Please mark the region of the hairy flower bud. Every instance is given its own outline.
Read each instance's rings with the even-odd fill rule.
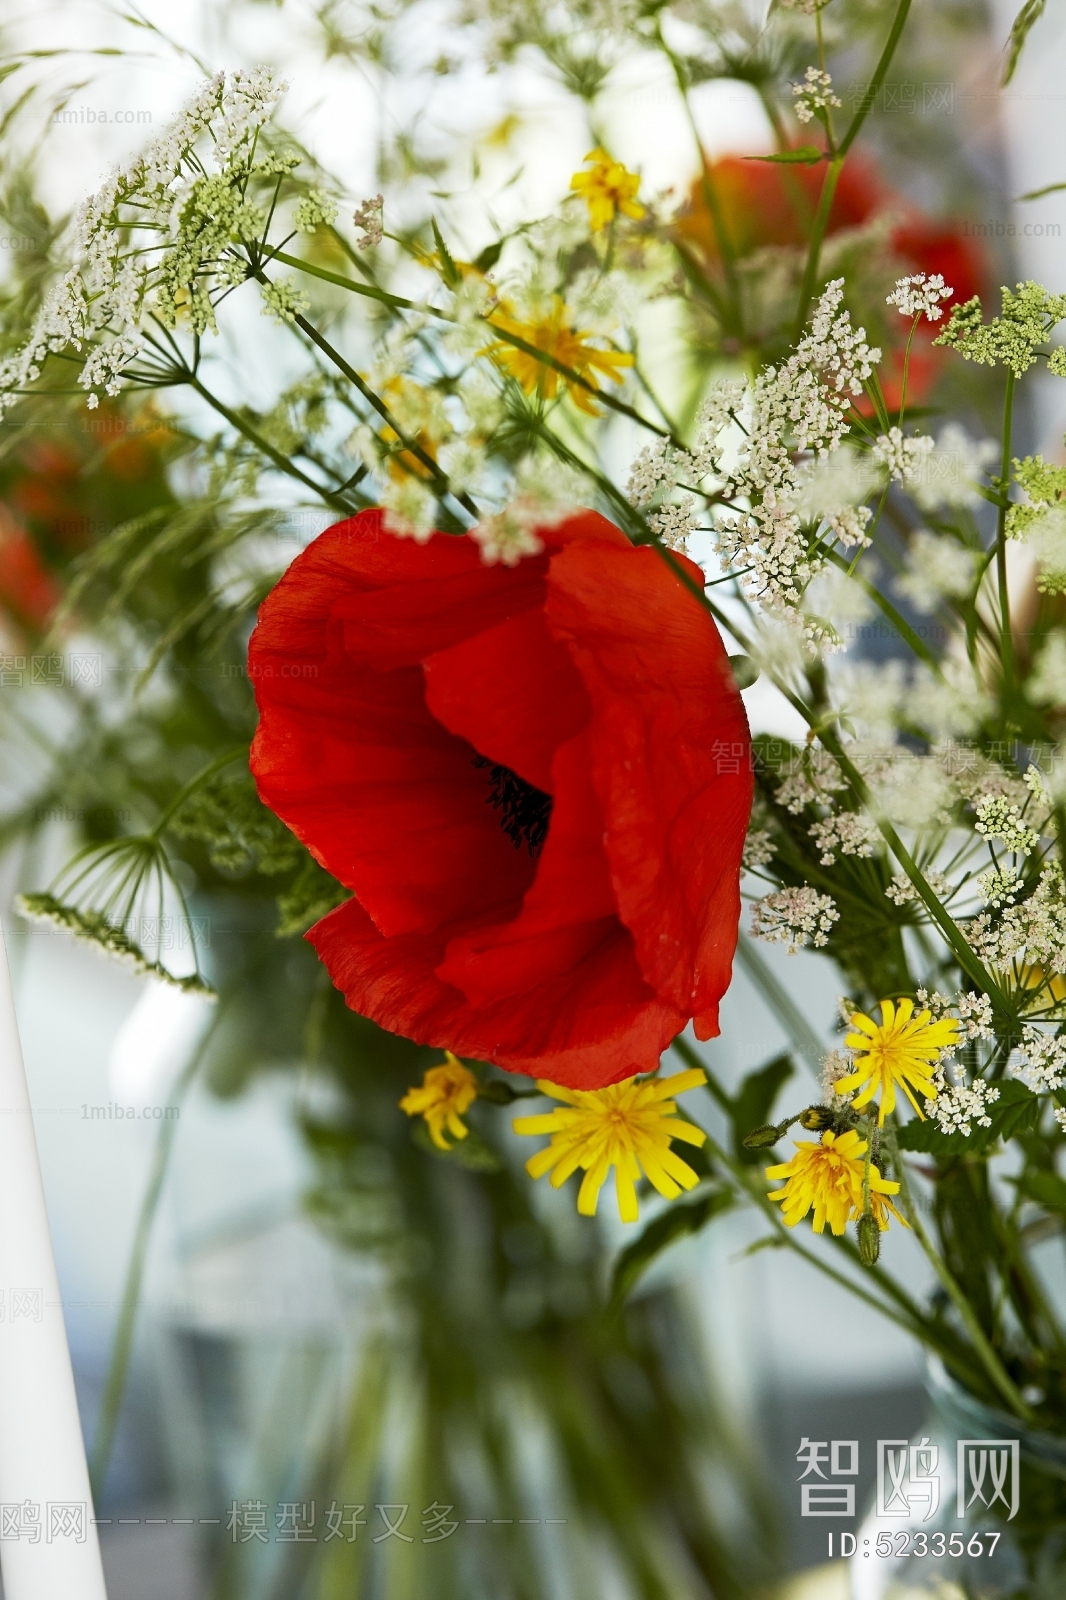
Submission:
[[[767,1124],[756,1127],[744,1137],[742,1142],[745,1148],[752,1149],[766,1148],[776,1143],[783,1135],[783,1131],[779,1126]]]
[[[870,1212],[866,1212],[858,1220],[856,1230],[860,1259],[865,1266],[872,1267],[877,1263],[880,1252],[880,1228],[876,1217]]]
[[[823,1106],[811,1106],[804,1110],[799,1117],[800,1124],[805,1130],[820,1132],[836,1128],[839,1118],[830,1108]]]

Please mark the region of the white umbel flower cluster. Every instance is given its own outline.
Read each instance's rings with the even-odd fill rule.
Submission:
[[[742,866],[745,871],[756,871],[769,864],[776,853],[776,848],[769,830],[752,827],[746,836],[742,854]]]
[[[925,1099],[926,1114],[936,1121],[944,1134],[960,1133],[968,1137],[974,1124],[981,1127],[991,1127],[991,1119],[986,1109],[1000,1098],[1000,1088],[977,1076],[968,1085],[963,1074],[956,1068],[956,1082],[947,1081],[943,1067],[939,1066],[933,1078],[939,1091],[935,1099]]]
[[[849,1052],[843,1050],[835,1049],[828,1052],[822,1061],[821,1078],[824,1103],[834,1110],[841,1110],[850,1104],[850,1095],[836,1093],[836,1083],[854,1070],[853,1060]],[[850,1012],[845,1020],[850,1024]]]
[[[751,928],[752,935],[767,942],[787,944],[789,954],[794,954],[809,944],[819,948],[825,946],[833,925],[840,917],[833,898],[805,885],[776,891],[756,902],[754,907]]]
[[[647,512],[649,525],[668,548],[683,551],[697,523],[697,500],[691,490],[700,488],[709,478],[721,483],[719,440],[745,405],[746,385],[742,380],[717,381],[700,408],[696,421],[695,444],[691,450],[679,448],[667,439],[659,439],[644,448],[632,463],[626,494],[631,503]],[[689,486],[680,491],[678,485]]]
[[[887,435],[879,436],[872,448],[872,454],[885,465],[892,480],[907,485],[920,481],[924,463],[935,447],[932,436],[906,437],[898,426],[893,426]]]
[[[999,796],[989,796],[979,802],[976,808],[976,831],[988,839],[1001,840],[1008,852],[1029,855],[1039,842],[1039,834],[1025,823],[1018,806]]]
[[[918,892],[911,880],[904,872],[895,875],[885,889],[886,896],[898,907],[918,899]],[[933,869],[925,869],[924,876],[931,890],[941,902],[946,902],[951,896],[953,886],[943,874]]]
[[[907,566],[903,575],[896,579],[894,586],[898,593],[908,599],[918,612],[926,616],[935,612],[944,599],[962,599],[974,586],[976,567],[975,554],[945,535],[938,534],[926,529],[917,529],[911,537],[907,555]]]
[[[989,996],[972,992],[959,994],[956,1003],[956,1009],[965,1029],[967,1038],[972,1041],[993,1039],[995,1035],[992,1023],[992,1004]]]
[[[360,231],[355,242],[358,250],[366,250],[380,245],[383,237],[383,216],[384,196],[379,193],[363,202],[353,213],[353,224]]]
[[[1019,873],[1013,866],[991,867],[977,877],[977,885],[982,901],[986,907],[996,910],[1014,902],[1021,888],[1021,878]]]
[[[829,74],[810,65],[806,70],[804,82],[792,84],[792,92],[797,101],[794,108],[797,119],[803,124],[813,120],[818,111],[832,107],[841,108],[842,102],[832,89],[832,81]]]
[[[764,369],[751,388],[739,380],[716,383],[700,412],[694,449],[683,451],[664,439],[647,446],[634,461],[627,492],[631,502],[648,512],[652,528],[675,548],[682,548],[697,519],[694,495],[711,478],[721,500],[746,502],[749,509],[718,511],[715,533],[720,556],[741,570],[741,585],[750,600],[800,626],[812,643],[827,633],[823,624],[799,611],[802,592],[826,559],[803,530],[808,523],[820,524],[844,549],[865,544],[870,509],[860,504],[872,487],[871,473],[850,461],[846,472],[826,474],[825,463],[849,431],[845,416],[882,353],[866,344],[864,329],[852,327],[849,313],[840,310],[844,280],[836,279],[826,287],[814,311],[810,329],[784,364]]]
[[[810,837],[822,852],[820,859],[822,866],[835,864],[837,851],[846,856],[870,857],[880,837],[879,829],[873,819],[861,813],[845,811],[833,814],[812,824],[809,830]]]
[[[1052,1092],[1066,1085],[1066,1039],[1042,1031],[1032,1025],[1024,1027],[1022,1044],[1010,1063],[1014,1074],[1036,1093]]]
[[[977,954],[990,964],[1004,968],[1015,962],[1039,968],[1046,974],[1066,974],[1066,898],[1061,867],[1055,861],[1043,869],[1032,894],[1020,903],[1007,905],[1000,910],[982,912],[969,923],[966,935]]]
[[[78,381],[89,391],[88,406],[97,405],[100,393],[116,396],[130,367],[145,354],[152,317],[165,327],[186,326],[199,333],[214,327],[212,290],[243,280],[247,269],[229,250],[234,240],[257,234],[265,215],[245,194],[251,170],[278,173],[290,170],[297,158],[255,157],[257,137],[284,89],[265,67],[210,78],[168,128],[125,168],[115,171],[78,211],[65,243],[71,266],[47,294],[24,348],[0,366],[0,413],[14,404],[20,392],[37,382],[49,354],[85,352]],[[213,163],[205,152],[213,144]]]
[[[923,315],[931,322],[939,321],[943,314],[942,300],[950,299],[954,291],[945,281],[941,274],[928,275],[923,271],[898,279],[893,291],[887,297],[887,304],[895,306],[901,315],[912,317]]]
[[[882,352],[867,345],[864,329],[852,327],[849,313],[840,311],[844,280],[835,279],[826,287],[815,309],[810,329],[785,363],[760,372],[751,391],[744,420],[747,436],[728,475],[732,498],[748,501],[748,511],[721,513],[717,525],[718,548],[724,560],[744,570],[742,585],[750,600],[799,623],[812,638],[820,635],[818,626],[798,611],[802,592],[825,561],[804,532],[804,516],[798,508],[807,475],[797,461],[797,452],[811,452],[818,459],[836,450],[849,430],[846,418],[853,397],[858,396]],[[836,518],[835,534],[845,546],[865,544],[865,518]]]

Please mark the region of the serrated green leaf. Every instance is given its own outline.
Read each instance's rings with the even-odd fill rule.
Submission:
[[[744,159],[782,164],[802,164],[813,165],[826,159],[826,152],[818,147],[812,145],[800,147],[787,151],[764,156],[749,156]]]
[[[618,1311],[637,1282],[660,1255],[676,1241],[699,1231],[710,1221],[733,1206],[734,1197],[731,1191],[723,1187],[715,1187],[687,1201],[677,1201],[652,1220],[633,1243],[625,1247],[617,1258],[613,1272],[609,1311]]]
[[[944,1134],[934,1120],[913,1120],[900,1130],[898,1137],[901,1148],[931,1155],[939,1159],[957,1158],[966,1155],[985,1155],[1000,1138],[1005,1141],[1035,1128],[1040,1116],[1040,1100],[1024,1084],[1010,1078],[999,1083],[1000,1097],[989,1109],[990,1127],[974,1126],[969,1136],[960,1133]]]

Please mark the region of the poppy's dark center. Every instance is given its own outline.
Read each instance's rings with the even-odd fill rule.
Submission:
[[[492,763],[485,756],[474,756],[475,767],[488,769],[489,789],[487,800],[499,813],[499,825],[518,850],[525,843],[531,857],[538,857],[548,832],[553,803],[553,798],[526,781],[505,765]]]

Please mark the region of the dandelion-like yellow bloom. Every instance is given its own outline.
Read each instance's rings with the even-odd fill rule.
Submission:
[[[672,1096],[707,1082],[704,1071],[694,1068],[666,1078],[631,1078],[599,1090],[570,1090],[540,1079],[537,1088],[566,1105],[547,1114],[518,1118],[513,1125],[516,1132],[525,1135],[551,1134],[551,1143],[527,1161],[527,1170],[535,1180],[549,1172],[551,1184],[558,1189],[579,1167],[584,1172],[577,1203],[580,1214],[595,1216],[599,1193],[613,1165],[620,1220],[635,1223],[639,1212],[634,1183],[645,1174],[658,1192],[670,1201],[699,1182],[697,1174],[669,1147],[673,1138],[700,1147],[706,1140],[705,1131],[680,1118]]]
[[[623,380],[618,369],[633,365],[633,356],[627,352],[598,349],[585,342],[592,334],[573,327],[569,310],[559,296],[553,296],[551,312],[535,321],[521,322],[502,308],[493,314],[489,325],[511,334],[569,368],[598,392],[598,377],[605,376],[618,384]],[[505,341],[497,341],[485,348],[497,364],[515,378],[527,394],[539,393],[546,399],[554,399],[561,386],[579,408],[593,416],[599,413],[589,391],[535,355]]]
[[[942,1052],[957,1044],[961,1023],[949,1017],[934,1021],[928,1008],[914,1017],[914,1002],[906,998],[896,1002],[881,1000],[881,1024],[862,1013],[852,1014],[852,1026],[861,1031],[846,1035],[845,1045],[856,1053],[854,1072],[834,1082],[834,1092],[842,1096],[864,1085],[851,1103],[859,1110],[880,1094],[879,1126],[894,1109],[897,1083],[920,1118],[923,1114],[912,1090],[924,1099],[936,1099],[937,1089],[932,1075]]]
[[[425,1071],[422,1086],[411,1088],[399,1102],[400,1108],[409,1116],[423,1116],[432,1141],[441,1150],[452,1148],[445,1136],[445,1129],[456,1139],[466,1139],[469,1130],[460,1118],[477,1097],[478,1085],[476,1077],[451,1052],[445,1051],[445,1063]]]
[[[869,1146],[854,1129],[838,1135],[829,1130],[823,1134],[820,1142],[796,1141],[796,1154],[790,1162],[765,1169],[767,1178],[787,1180],[783,1188],[769,1192],[769,1199],[782,1204],[783,1221],[792,1228],[813,1209],[813,1228],[816,1233],[823,1233],[827,1220],[834,1235],[843,1235],[848,1222],[863,1214],[864,1158]],[[878,1168],[871,1163],[870,1174],[871,1207],[882,1231],[888,1226],[888,1211],[903,1221],[887,1196],[899,1193],[899,1184],[883,1178]]]
[[[635,200],[640,184],[639,176],[629,172],[623,164],[615,160],[600,146],[584,157],[585,163],[592,163],[590,170],[575,173],[571,180],[571,189],[583,195],[588,208],[590,227],[595,232],[609,225],[619,212],[633,219],[640,219],[645,213],[645,207]]]

